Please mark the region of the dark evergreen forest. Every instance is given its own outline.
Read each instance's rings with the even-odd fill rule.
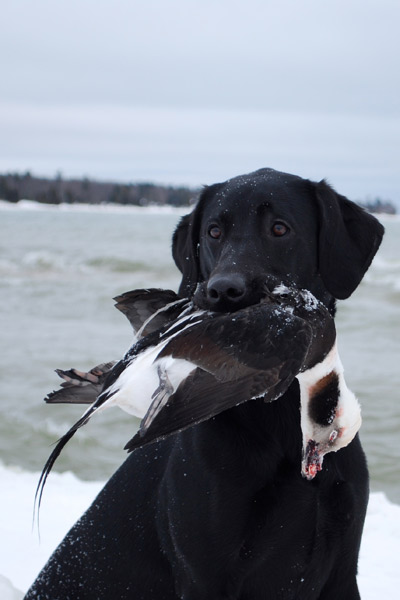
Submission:
[[[28,172],[24,174],[11,173],[0,176],[0,199],[15,203],[22,199],[33,200],[41,203],[54,204],[66,203],[71,204],[78,203],[97,204],[114,203],[124,205],[146,206],[154,204],[158,205],[187,206],[195,203],[199,194],[199,190],[182,187],[164,186],[151,183],[130,183],[126,184],[94,181],[87,178],[79,179],[65,179],[60,175],[53,179],[35,177]]]
[[[24,174],[12,173],[0,175],[0,199],[15,203],[22,199],[32,200],[48,204],[75,203],[98,204],[112,204],[144,206],[154,205],[189,206],[195,204],[201,190],[184,187],[165,186],[152,183],[127,183],[103,182],[87,179],[65,179],[60,175],[53,179],[35,177],[28,172]],[[384,200],[378,197],[373,200],[363,201],[355,201],[371,212],[393,214],[397,212],[394,204],[389,200]]]

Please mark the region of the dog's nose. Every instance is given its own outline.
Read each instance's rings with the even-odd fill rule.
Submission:
[[[215,307],[218,305],[225,305],[234,307],[241,302],[246,294],[246,282],[243,276],[239,274],[231,274],[229,275],[216,275],[210,279],[207,285],[207,299],[210,306]]]

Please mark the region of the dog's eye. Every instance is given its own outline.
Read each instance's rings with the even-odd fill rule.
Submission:
[[[213,225],[209,228],[208,233],[213,239],[219,239],[222,233],[221,229],[216,225]]]
[[[277,237],[281,237],[285,235],[289,230],[289,229],[284,223],[280,222],[276,222],[272,227],[272,231],[273,235]]]

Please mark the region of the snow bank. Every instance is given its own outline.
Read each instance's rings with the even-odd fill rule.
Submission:
[[[39,475],[14,468],[0,466],[0,600],[20,600],[52,552],[75,521],[90,504],[102,486],[102,482],[84,482],[79,480],[71,473],[60,474],[53,472],[47,482],[43,499],[40,517],[40,541],[36,526],[32,529],[33,498]],[[400,507],[389,502],[383,493],[376,493],[371,495],[361,551],[359,567],[359,583],[362,600],[374,600],[397,597],[400,584],[399,558],[400,554]]]
[[[82,482],[69,472],[62,474],[52,473],[47,482],[40,513],[40,540],[39,537],[37,523],[33,526],[33,503],[35,491],[38,481],[38,473],[30,473],[19,469],[0,466],[0,574],[9,580],[19,590],[25,593],[49,557],[69,529],[86,509],[103,486],[101,482]],[[8,598],[2,587],[6,588],[7,582],[0,580],[0,600]],[[20,595],[9,595],[10,600],[19,600]]]
[[[360,555],[358,581],[362,600],[376,600],[382,598],[394,598],[398,597],[400,586],[400,565],[399,561],[400,553],[400,506],[390,503],[383,493],[372,493],[370,498]]]
[[[170,214],[181,216],[185,215],[193,210],[193,206],[181,206],[177,207],[170,205],[160,205],[150,204],[146,206],[126,205],[113,203],[99,204],[91,204],[79,203],[69,204],[65,203],[57,204],[52,204],[42,203],[32,200],[22,199],[15,203],[10,202],[0,199],[0,210],[46,211],[77,212],[91,212],[153,214],[157,215]]]

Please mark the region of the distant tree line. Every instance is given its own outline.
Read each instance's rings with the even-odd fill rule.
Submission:
[[[393,203],[387,200],[383,200],[379,197],[371,201],[362,201],[358,203],[368,211],[379,214],[379,213],[392,214],[396,214],[397,210]]]
[[[26,199],[48,204],[75,203],[98,204],[113,204],[143,206],[154,205],[189,206],[196,202],[199,194],[199,190],[182,187],[165,186],[149,183],[135,183],[123,184],[94,181],[87,178],[79,179],[63,179],[60,173],[53,179],[34,177],[27,171],[25,174],[10,173],[0,176],[0,199],[15,203],[22,199]],[[396,206],[392,202],[378,198],[371,201],[358,201],[357,203],[370,212],[396,214]]]
[[[194,204],[197,199],[199,191],[183,187],[163,186],[150,183],[123,184],[94,181],[87,178],[81,179],[63,179],[60,174],[54,179],[50,179],[35,177],[28,172],[24,174],[11,173],[0,176],[0,199],[15,203],[22,199],[32,200],[42,203],[57,205],[63,203],[72,204],[76,203],[97,204],[114,203],[124,205],[149,206],[153,204],[157,205],[186,206]]]

